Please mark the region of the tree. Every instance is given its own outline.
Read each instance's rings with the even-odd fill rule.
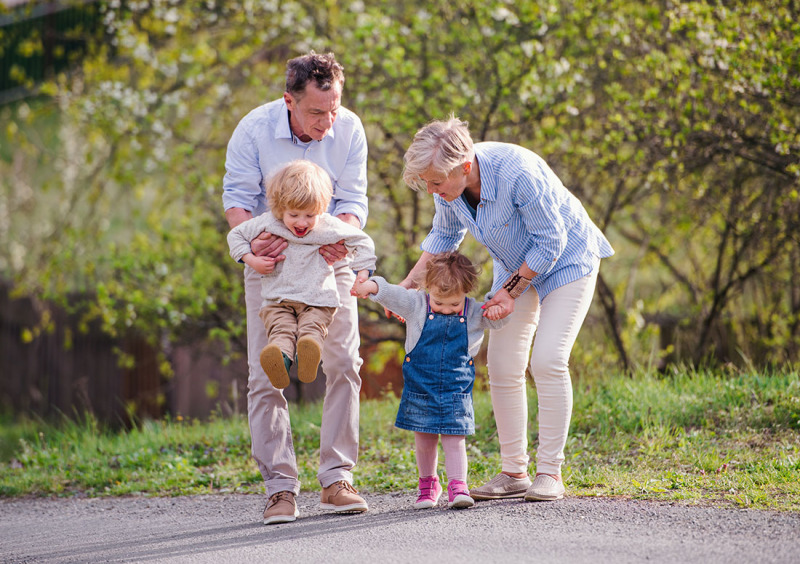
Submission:
[[[238,119],[257,104],[281,95],[285,60],[309,49],[334,51],[347,70],[344,104],[362,116],[369,140],[370,220],[366,229],[376,239],[382,274],[399,281],[416,259],[433,212],[431,198],[410,191],[401,181],[402,156],[415,131],[429,120],[454,114],[469,121],[475,139],[516,142],[541,154],[583,202],[619,253],[604,263],[599,284],[599,312],[605,319],[607,341],[618,363],[629,369],[670,353],[675,361],[736,360],[736,350],[759,361],[792,362],[800,349],[800,292],[796,282],[800,137],[797,3],[765,0],[745,6],[716,2],[571,2],[433,1],[418,5],[382,1],[313,2],[302,0],[226,3],[162,0],[125,6],[103,5],[109,43],[97,45],[78,70],[43,87],[44,99],[3,109],[4,135],[0,187],[0,271],[14,277],[20,291],[63,301],[77,289],[91,297],[77,306],[90,318],[101,319],[109,332],[137,330],[157,342],[180,338],[188,331],[218,336],[242,348],[240,269],[227,258],[220,195],[225,145]],[[364,324],[373,339],[399,339],[376,322]],[[488,256],[469,239],[466,251],[488,266]],[[652,352],[657,332],[662,331],[665,350]]]

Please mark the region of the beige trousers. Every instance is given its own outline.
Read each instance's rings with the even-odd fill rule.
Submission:
[[[322,353],[322,366],[327,380],[320,433],[319,469],[317,476],[321,486],[326,487],[339,480],[346,480],[352,484],[352,469],[356,464],[358,451],[360,368],[358,321],[356,299],[348,294],[356,277],[345,259],[334,266],[341,304],[329,327]],[[248,416],[251,435],[252,454],[264,479],[267,495],[286,490],[298,494],[300,489],[296,459],[291,432],[288,403],[282,391],[273,387],[260,365],[259,354],[268,341],[264,325],[259,316],[262,301],[260,275],[246,266],[244,276],[247,315],[249,376],[248,381]]]
[[[267,305],[260,310],[259,315],[265,327],[267,337],[270,343],[278,346],[283,353],[291,359],[295,357],[297,340],[305,336],[312,337],[322,348],[329,328],[337,308],[313,306],[293,301],[284,301],[278,304]]]
[[[598,268],[592,274],[552,291],[541,305],[537,291],[531,288],[515,302],[515,309],[510,318],[510,322],[501,329],[490,331],[487,361],[491,394],[501,452],[502,470],[508,472],[527,472],[528,463],[527,444],[528,417],[525,374],[530,352],[530,366],[538,396],[538,446],[535,472],[560,475],[573,403],[572,388],[568,365],[571,351],[589,308],[594,293]]]

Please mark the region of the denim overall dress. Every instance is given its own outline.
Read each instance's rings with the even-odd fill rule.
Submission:
[[[428,303],[425,323],[420,338],[412,351],[406,354],[403,365],[404,386],[395,425],[399,428],[423,433],[455,435],[469,435],[475,432],[472,393],[475,376],[474,363],[469,353],[467,322],[467,299],[461,314],[446,315],[432,312]]]

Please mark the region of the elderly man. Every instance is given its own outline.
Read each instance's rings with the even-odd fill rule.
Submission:
[[[332,54],[317,54],[313,52],[287,62],[286,87],[283,97],[258,107],[245,116],[237,126],[228,144],[223,197],[226,218],[231,228],[250,218],[266,212],[265,180],[285,163],[298,159],[310,159],[328,172],[334,186],[334,195],[328,212],[345,222],[363,229],[367,218],[366,173],[367,144],[362,124],[354,113],[340,106],[344,77],[343,69]],[[321,428],[318,479],[322,487],[321,508],[340,513],[364,512],[368,509],[367,503],[352,486],[352,469],[357,462],[359,414],[360,370],[358,319],[356,301],[349,293],[355,277],[347,262],[345,246],[339,244],[322,247],[319,251],[326,261],[334,266],[341,305],[331,325],[322,353],[322,365],[327,380]],[[259,274],[245,266],[244,276],[247,317],[249,377],[248,412],[253,455],[264,479],[268,499],[264,514],[264,524],[270,524],[294,521],[298,515],[295,498],[300,488],[287,402],[282,391],[272,386],[260,365],[259,354],[267,343],[267,336],[258,315],[261,303]],[[263,234],[252,242],[253,253],[280,261],[287,242],[272,235]]]

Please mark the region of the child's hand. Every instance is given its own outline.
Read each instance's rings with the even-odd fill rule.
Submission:
[[[483,316],[491,320],[496,321],[502,319],[506,316],[505,310],[502,306],[498,305],[493,305],[484,309]]]
[[[265,275],[274,271],[276,265],[279,260],[275,258],[264,256],[255,256],[253,253],[246,255],[242,258],[243,261],[261,275]]]

